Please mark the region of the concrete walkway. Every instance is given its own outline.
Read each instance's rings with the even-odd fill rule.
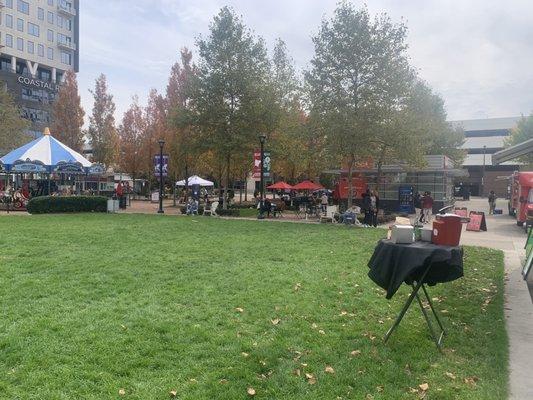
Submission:
[[[509,400],[522,400],[533,399],[533,384],[531,380],[531,368],[533,361],[533,308],[532,299],[527,284],[523,279],[521,274],[522,264],[525,254],[524,246],[527,237],[523,228],[517,226],[515,220],[507,215],[507,200],[498,200],[498,207],[504,210],[504,215],[487,216],[488,232],[477,232],[463,231],[461,244],[495,248],[504,250],[506,279],[505,286],[505,315],[510,348],[510,393]],[[488,203],[486,199],[475,198],[467,202],[458,202],[457,205],[466,207],[471,210],[488,212]]]

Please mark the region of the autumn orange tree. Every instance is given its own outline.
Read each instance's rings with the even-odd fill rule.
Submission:
[[[171,72],[166,91],[166,102],[168,113],[168,125],[169,147],[171,154],[170,168],[178,176],[185,178],[193,171],[197,173],[206,172],[199,170],[198,155],[197,149],[198,145],[196,132],[198,132],[194,124],[194,111],[191,99],[192,91],[197,74],[197,68],[192,62],[192,52],[186,48],[182,48],[180,55],[180,61],[175,63],[172,67]]]
[[[94,91],[91,91],[94,99],[94,104],[92,113],[89,119],[90,123],[88,131],[88,137],[93,148],[93,157],[95,161],[102,163],[108,166],[112,166],[117,159],[118,142],[119,143],[114,114],[116,109],[113,97],[108,91],[106,76],[102,74],[97,78]]]
[[[59,140],[78,152],[82,151],[84,140],[84,134],[82,129],[84,122],[85,113],[81,105],[81,98],[78,91],[78,87],[76,75],[72,70],[68,70],[65,74],[65,81],[61,84],[57,98],[53,105],[52,113],[53,115],[53,122],[51,127],[53,135]]]
[[[145,153],[144,144],[145,144],[146,124],[143,109],[138,103],[138,97],[134,95],[133,101],[129,108],[124,114],[121,124],[118,131],[120,142],[120,150],[119,165],[122,171],[129,173],[133,179],[134,187],[136,178],[138,178],[143,168],[143,163],[144,159],[143,154]]]

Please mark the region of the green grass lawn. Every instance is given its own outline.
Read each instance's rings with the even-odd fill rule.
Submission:
[[[448,329],[444,355],[437,351],[418,308],[412,308],[386,346],[381,340],[409,292],[404,286],[390,302],[367,276],[367,263],[377,240],[386,234],[380,229],[353,229],[332,225],[316,225],[145,215],[74,215],[58,216],[0,217],[0,399],[166,399],[174,389],[179,399],[246,399],[248,387],[255,389],[255,399],[433,399],[505,399],[507,395],[507,340],[503,317],[503,258],[501,252],[467,247],[464,279],[430,289]],[[428,391],[422,392],[418,385],[428,383]]]

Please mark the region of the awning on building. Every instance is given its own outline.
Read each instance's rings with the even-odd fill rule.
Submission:
[[[517,158],[528,155],[533,153],[533,138],[514,146],[505,149],[497,152],[492,155],[492,165],[499,165],[505,162],[517,159]]]

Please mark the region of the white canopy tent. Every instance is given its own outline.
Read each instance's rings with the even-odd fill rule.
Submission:
[[[199,185],[203,187],[209,187],[214,186],[214,183],[210,181],[204,179],[196,175],[193,175],[187,179],[187,186]],[[185,180],[181,180],[177,182],[176,181],[176,186],[186,186],[186,184]]]

